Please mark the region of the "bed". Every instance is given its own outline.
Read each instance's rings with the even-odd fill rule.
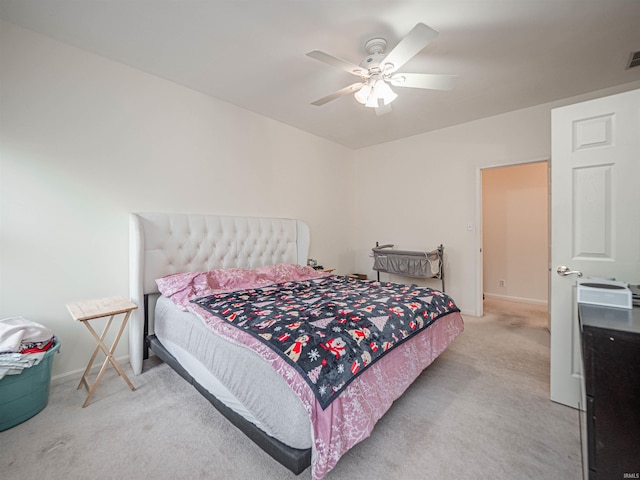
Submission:
[[[316,272],[306,265],[310,241],[309,226],[297,219],[151,213],[131,213],[130,218],[130,297],[138,306],[129,325],[130,362],[135,375],[141,374],[148,347],[188,381],[236,426],[277,461],[298,475],[310,466],[313,480],[322,478],[348,449],[369,436],[376,422],[413,381],[463,330],[462,317],[452,300],[441,292],[429,290],[429,300],[439,311],[410,321],[404,314],[419,307],[407,300],[388,309],[400,321],[391,323],[374,316],[378,304],[362,305],[362,320],[369,312],[376,327],[363,328],[347,306],[348,297],[364,303],[363,298],[373,298],[385,305],[389,298],[400,300],[419,293],[410,286],[366,281]],[[230,279],[242,278],[241,288],[208,291],[212,278]],[[301,304],[325,305],[327,297],[336,314],[330,317],[320,308],[304,313]],[[366,351],[354,359],[347,356],[352,344],[363,345]],[[335,322],[343,323],[347,347],[337,335]],[[196,296],[193,285],[207,285],[204,291],[212,295]],[[318,337],[318,348],[306,344],[310,337]],[[243,322],[235,321],[236,311],[244,313]],[[263,314],[266,309],[271,317],[257,318],[255,313]],[[364,291],[376,293],[377,297],[362,297]],[[298,315],[311,320],[315,322],[294,321]],[[345,364],[350,368],[330,369],[333,365]],[[190,296],[182,296],[187,284]]]

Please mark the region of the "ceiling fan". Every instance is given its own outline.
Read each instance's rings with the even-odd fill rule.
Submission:
[[[309,52],[307,56],[344,70],[356,76],[360,77],[360,81],[350,85],[329,95],[312,102],[314,106],[320,106],[342,96],[353,93],[356,100],[367,107],[375,108],[377,116],[391,111],[391,102],[397,98],[397,94],[389,86],[443,90],[449,90],[454,87],[457,76],[451,75],[411,73],[399,73],[398,70],[438,35],[437,30],[419,22],[388,54],[384,53],[388,42],[383,38],[374,38],[365,43],[365,48],[369,55],[358,66],[339,58],[317,50]]]

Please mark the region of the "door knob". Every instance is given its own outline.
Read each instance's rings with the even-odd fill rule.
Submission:
[[[557,268],[557,274],[561,276],[565,276],[575,274],[579,277],[583,276],[582,272],[570,270],[570,268],[566,266],[562,265]]]

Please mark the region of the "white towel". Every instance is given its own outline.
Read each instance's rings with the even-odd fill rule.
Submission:
[[[26,319],[20,316],[0,319],[0,353],[15,353],[20,352],[21,342],[45,342],[51,340],[53,336],[53,332],[48,328],[38,323]]]

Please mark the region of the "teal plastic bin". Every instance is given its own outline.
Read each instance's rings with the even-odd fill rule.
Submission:
[[[48,403],[53,356],[59,349],[61,343],[56,339],[53,346],[47,351],[39,364],[25,369],[18,375],[7,375],[0,380],[0,431],[4,431],[29,419],[44,409]]]

